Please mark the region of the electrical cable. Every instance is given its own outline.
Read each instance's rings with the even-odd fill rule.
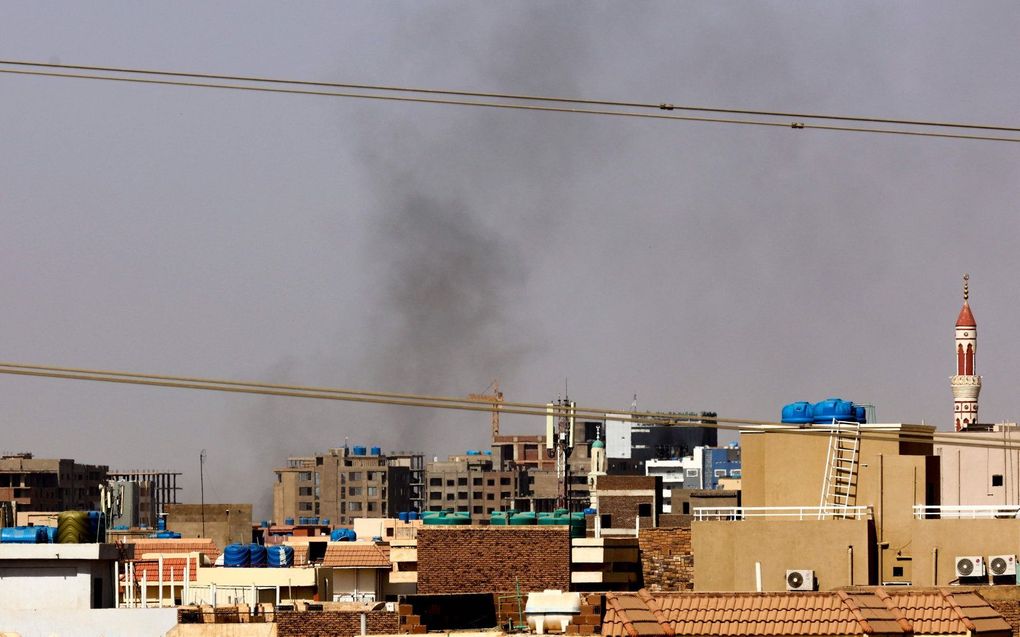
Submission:
[[[900,129],[872,128],[805,123],[800,121],[788,122],[777,122],[760,120],[694,116],[671,115],[596,109],[559,107],[462,100],[413,97],[359,93],[277,88],[245,85],[148,79],[141,78],[5,69],[0,68],[0,74],[96,80],[182,87],[205,88],[285,94],[335,97],[439,105],[471,106],[498,109],[626,117],[646,119],[788,128],[796,130],[815,130],[893,135],[933,138],[1020,143],[1020,138],[958,133],[941,133]]]
[[[232,75],[101,66],[77,65],[0,59],[0,64],[19,66],[105,72],[172,77],[180,77],[291,85],[443,95],[494,98],[521,101],[531,101],[671,110],[810,119],[816,119],[932,127],[941,127],[1016,132],[1020,133],[1020,127],[923,120],[895,119],[863,116],[829,115],[797,112],[723,108],[646,102],[575,98],[536,95],[408,87],[400,86],[283,79],[260,76]]]
[[[742,432],[787,433],[810,435],[830,435],[830,431],[823,428],[816,429],[769,421],[652,412],[618,413],[608,410],[537,403],[504,403],[496,407],[484,400],[323,388],[295,385],[284,385],[190,377],[132,373],[11,363],[0,363],[0,374],[7,374],[176,388],[302,398],[324,399],[412,407],[424,407],[456,410],[546,417],[550,415],[599,420],[617,420],[639,424],[700,427]],[[966,433],[952,433],[862,430],[860,438],[905,443],[940,444],[967,447],[1020,450],[1020,445],[975,441]],[[900,427],[916,427],[925,426],[905,423]]]

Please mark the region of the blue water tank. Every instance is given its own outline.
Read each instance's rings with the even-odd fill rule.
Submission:
[[[854,405],[855,413],[857,422],[861,424],[866,424],[867,422],[866,408],[864,406]]]
[[[407,523],[409,519],[409,515],[408,512],[403,512],[403,511],[398,513],[398,517],[399,521]]]
[[[342,528],[331,531],[330,540],[334,542],[345,541],[354,541],[358,538],[356,534],[352,529]]]
[[[157,539],[181,539],[181,534],[176,532],[163,530],[150,535],[149,537]]]
[[[492,450],[485,450],[483,453],[488,456],[492,456]]]
[[[231,544],[226,547],[224,554],[224,567],[247,567],[250,562],[251,553],[248,545],[242,544]]]
[[[330,519],[328,518],[322,518],[321,521],[321,525],[328,526],[330,525]]]
[[[586,516],[591,515],[596,515],[598,511],[594,508],[588,507],[583,510],[583,514]]]
[[[417,520],[419,519],[419,515],[418,511],[411,510],[413,511],[408,512],[408,520],[411,521]]]
[[[276,568],[293,566],[294,554],[294,549],[290,546],[282,545],[272,546],[267,548],[267,560],[268,566]]]
[[[856,421],[856,416],[853,403],[839,398],[830,398],[814,404],[812,408],[813,412],[813,422],[820,424],[832,423],[833,420],[840,421]]]
[[[46,526],[41,528],[46,529],[47,537],[47,543],[57,543],[57,534],[58,528],[55,526]]]
[[[353,455],[358,456],[362,456],[366,455],[366,447],[362,446],[353,446]]]
[[[45,527],[27,526],[22,527],[9,527],[0,529],[0,543],[23,544],[27,544],[48,543],[48,535]]]
[[[294,518],[285,518],[284,523],[286,525],[294,525]]]
[[[371,455],[376,456],[380,456],[382,455],[381,450],[382,452],[381,447],[376,446],[372,446],[370,450]]]
[[[253,543],[248,545],[249,555],[249,567],[266,567],[267,555],[266,547],[262,545]]]
[[[476,456],[480,455],[480,452],[476,450],[467,450],[466,453],[467,456]]]
[[[811,403],[803,401],[799,401],[785,405],[782,409],[781,421],[784,423],[799,424],[807,424],[813,422],[813,408]]]
[[[268,520],[262,520],[260,525],[262,529],[263,528],[267,528],[271,525],[270,524]]]

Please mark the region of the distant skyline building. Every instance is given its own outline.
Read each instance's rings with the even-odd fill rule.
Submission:
[[[954,399],[954,419],[956,432],[964,429],[978,422],[978,402],[981,386],[981,377],[976,374],[976,322],[969,305],[969,273],[963,276],[963,293],[964,301],[956,322],[955,329],[956,361],[957,365],[956,374],[951,377],[951,386]]]

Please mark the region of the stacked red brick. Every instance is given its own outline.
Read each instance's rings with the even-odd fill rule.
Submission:
[[[451,526],[447,527],[421,527],[417,537],[418,573],[418,594],[473,593],[511,593],[519,589],[523,592],[551,589],[570,590],[570,546],[569,528],[554,526],[493,527]]]
[[[566,630],[566,635],[591,635],[600,634],[602,621],[602,610],[604,606],[604,596],[600,593],[582,594],[580,613],[572,619]]]
[[[414,614],[412,605],[407,604],[401,604],[398,606],[399,626],[399,632],[406,634],[425,634],[427,630],[426,626],[420,623],[420,616]]]

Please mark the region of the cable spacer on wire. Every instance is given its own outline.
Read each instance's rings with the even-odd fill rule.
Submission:
[[[791,122],[790,126],[794,129],[804,129],[806,125],[802,122]]]
[[[676,107],[672,104],[668,103],[661,103],[659,106],[660,110],[667,110],[672,111]]]

